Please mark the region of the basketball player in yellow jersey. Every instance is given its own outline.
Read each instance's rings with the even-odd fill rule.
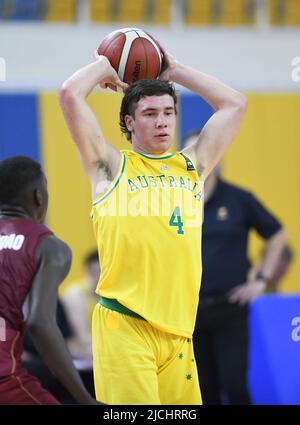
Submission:
[[[192,337],[197,308],[201,277],[201,229],[204,180],[219,160],[237,132],[246,108],[246,101],[243,95],[210,76],[180,63],[164,51],[164,69],[159,80],[140,80],[128,87],[118,76],[105,56],[97,56],[95,62],[79,70],[64,83],[60,92],[60,101],[68,127],[80,153],[82,163],[91,183],[93,200],[92,214],[102,273],[97,289],[100,298],[93,315],[93,348],[95,385],[97,400],[107,404],[202,404],[193,350]],[[177,98],[171,80],[201,95],[216,111],[200,133],[197,141],[184,152],[172,154],[168,153],[175,131]],[[132,143],[132,150],[120,152],[107,142],[93,113],[86,102],[86,98],[98,83],[103,87],[112,82],[125,92],[120,113],[121,130]],[[201,170],[198,176],[196,169]]]

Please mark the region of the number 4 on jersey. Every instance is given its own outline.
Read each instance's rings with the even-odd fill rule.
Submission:
[[[172,226],[174,226],[178,228],[177,230],[177,234],[184,234],[183,225],[183,223],[181,219],[181,215],[180,208],[177,206],[174,210],[169,221],[169,225]]]

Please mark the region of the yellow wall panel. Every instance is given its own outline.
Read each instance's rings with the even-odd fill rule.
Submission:
[[[288,26],[300,26],[300,0],[268,0],[268,11],[269,21],[271,25]]]
[[[106,91],[93,93],[89,98],[89,104],[95,113],[98,119],[101,124],[102,129],[107,140],[119,149],[130,149],[131,145],[124,136],[121,135],[119,124],[119,114],[120,106],[123,95],[118,93],[113,93],[108,90]]]
[[[111,0],[89,0],[90,14],[90,18],[92,22],[114,22],[131,23],[135,22],[138,23],[149,22],[156,24],[166,25],[170,23],[170,14],[171,0],[121,0],[117,1]]]
[[[169,24],[170,22],[171,11],[170,10],[171,7],[170,0],[152,0],[152,5],[153,11],[150,17],[146,20],[154,24],[165,25]]]
[[[89,0],[89,4],[90,18],[92,22],[103,22],[101,23],[109,22],[111,18],[111,0]]]
[[[47,21],[66,22],[71,22],[75,21],[76,17],[76,0],[51,0],[48,7],[49,9],[47,14],[45,18]]]
[[[290,243],[295,253],[295,258],[289,273],[283,283],[283,292],[298,292],[300,288],[299,278],[300,274],[300,222],[299,218],[300,210],[300,169],[299,165],[300,151],[300,145],[299,141],[300,127],[299,113],[300,107],[300,96],[291,94],[248,94],[248,110],[245,119],[236,139],[224,157],[224,176],[233,182],[252,190],[283,223],[287,230]],[[250,253],[252,258],[257,259],[261,250],[262,244],[257,236],[251,236]]]
[[[120,22],[144,22],[146,13],[146,0],[133,1],[131,0],[119,0],[119,7],[117,13],[112,16],[113,21]]]
[[[209,25],[211,22],[211,0],[205,0],[201,1],[195,0],[185,0],[185,20],[188,25]]]
[[[220,24],[229,25],[238,25],[251,24],[255,23],[255,7],[254,0],[235,0],[225,1],[223,0],[222,7],[222,15],[220,20]]]
[[[255,0],[205,0],[201,1],[197,0],[185,0],[186,16],[186,23],[190,25],[246,25],[254,24],[256,15]]]

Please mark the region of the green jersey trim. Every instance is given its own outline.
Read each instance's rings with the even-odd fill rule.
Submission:
[[[160,156],[156,156],[152,155],[139,152],[134,152],[140,155],[150,159],[159,160],[169,158],[173,156],[175,155],[173,154],[172,153]]]

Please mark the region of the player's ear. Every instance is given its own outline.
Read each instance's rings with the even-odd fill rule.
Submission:
[[[33,194],[34,196],[34,200],[38,208],[39,207],[42,205],[43,201],[43,197],[42,193],[40,189],[35,189]]]
[[[133,131],[133,117],[130,115],[125,115],[124,119],[126,126],[128,130],[129,131]]]

